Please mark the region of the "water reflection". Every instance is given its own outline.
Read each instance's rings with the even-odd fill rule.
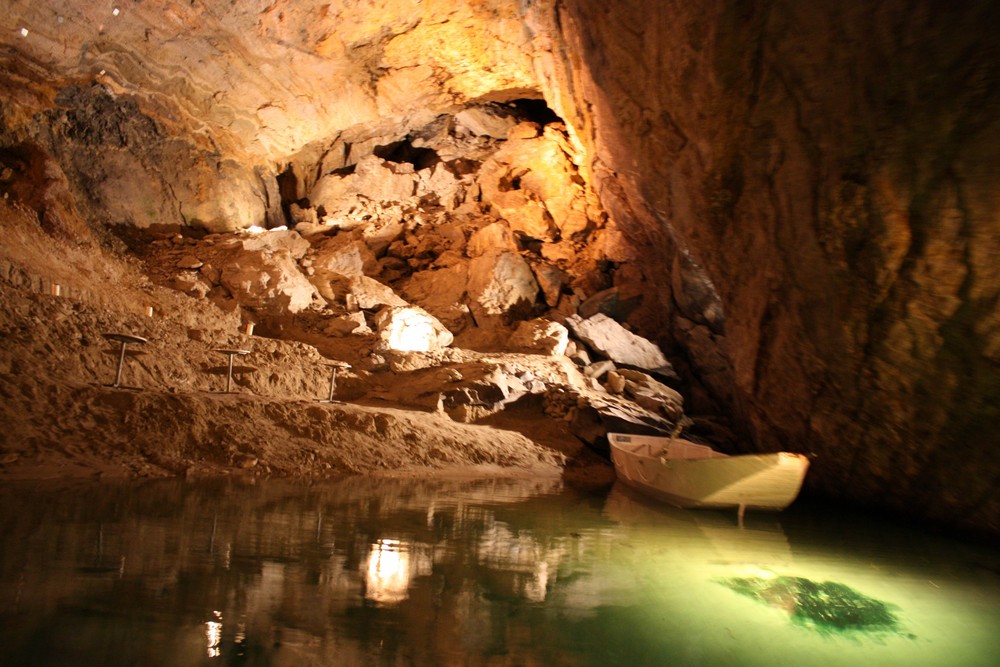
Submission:
[[[381,539],[372,545],[368,560],[365,594],[366,599],[381,603],[389,603],[398,602],[406,598],[412,574],[411,569],[411,545],[399,540],[389,539]],[[425,574],[429,574],[429,563],[427,563]]]
[[[989,664],[998,649],[1000,583],[995,573],[966,565],[989,556],[960,545],[927,541],[905,532],[859,526],[854,529],[812,516],[750,514],[742,531],[732,514],[675,510],[651,504],[617,487],[608,494],[589,495],[562,488],[558,480],[421,481],[353,479],[319,485],[161,482],[140,484],[14,485],[0,487],[0,522],[5,540],[0,555],[0,665],[106,664],[151,665],[242,664],[305,665],[356,664],[478,665],[693,664],[931,664],[960,657],[965,665]],[[901,622],[916,639],[884,638],[878,643],[819,638],[788,621],[788,615],[717,584],[720,577],[795,577],[841,582],[865,594],[898,605]],[[898,553],[899,540],[905,540],[911,554]]]

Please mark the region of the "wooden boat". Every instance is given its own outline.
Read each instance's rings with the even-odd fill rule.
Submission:
[[[738,509],[741,517],[745,509],[782,510],[794,501],[800,489],[810,461],[803,455],[785,452],[731,456],[718,452],[707,446],[677,438],[608,433],[611,455],[618,477],[637,490],[679,507],[690,508]]]

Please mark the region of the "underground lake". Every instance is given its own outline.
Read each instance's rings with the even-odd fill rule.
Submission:
[[[800,502],[782,514],[749,513],[741,530],[733,513],[684,511],[651,504],[620,487],[583,492],[554,479],[347,479],[306,485],[277,480],[16,483],[0,486],[0,517],[4,538],[0,559],[0,664],[5,665],[903,665],[995,666],[1000,650],[1000,556],[992,547],[937,535],[885,518]]]

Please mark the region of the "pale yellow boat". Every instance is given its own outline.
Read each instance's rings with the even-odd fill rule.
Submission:
[[[730,456],[716,451],[709,447],[678,438],[609,433],[610,450],[617,476],[627,484],[640,491],[658,499],[683,508],[737,509],[741,518],[746,509],[783,511],[799,494],[810,461],[804,455],[786,452]]]

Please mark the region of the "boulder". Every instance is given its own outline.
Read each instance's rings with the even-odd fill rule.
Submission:
[[[252,252],[259,251],[276,252],[284,249],[293,259],[298,260],[302,258],[310,248],[310,243],[294,230],[281,229],[250,234],[241,240],[241,245],[244,250]]]
[[[320,178],[310,193],[309,198],[315,207],[323,206],[329,213],[346,210],[357,199],[356,195],[361,195],[371,201],[387,201],[398,202],[407,200],[415,194],[417,178],[412,164],[391,162],[381,159],[372,153],[359,159],[352,174],[327,174]]]
[[[576,314],[566,318],[566,324],[576,337],[584,342],[593,350],[622,366],[629,366],[653,372],[665,377],[677,377],[672,367],[658,346],[650,341],[627,330],[614,320],[601,313],[584,319]]]
[[[324,274],[324,277],[316,276],[311,279],[318,289],[320,294],[331,304],[342,304],[350,306],[350,309],[376,310],[388,306],[405,306],[409,303],[397,295],[392,288],[372,278],[360,275],[350,276],[344,276],[337,274]]]
[[[609,394],[619,395],[624,393],[626,382],[623,376],[617,371],[609,371],[605,380],[605,389]]]
[[[327,274],[336,274],[344,276],[374,275],[378,273],[378,261],[366,243],[349,235],[340,234],[325,240],[319,246],[314,257],[313,266],[321,277]]]
[[[498,139],[505,139],[510,131],[517,123],[516,119],[511,115],[498,112],[498,110],[488,107],[471,107],[461,111],[455,115],[456,126],[464,129],[476,136],[486,136]]]
[[[417,186],[416,195],[423,197],[429,195],[436,199],[438,203],[446,209],[453,210],[463,202],[465,197],[465,187],[446,166],[442,161],[429,168],[417,171]]]
[[[470,324],[469,308],[466,304],[466,284],[468,280],[468,271],[466,263],[459,263],[443,268],[416,272],[401,282],[400,290],[409,302],[422,307],[438,319],[452,332],[458,333]]]
[[[183,270],[197,270],[203,266],[203,262],[193,255],[184,255],[176,262],[176,267]]]
[[[680,419],[683,415],[683,396],[675,390],[659,382],[650,376],[639,371],[628,369],[621,369],[616,372],[622,379],[624,383],[623,389],[626,395],[630,397],[637,403],[648,410],[661,413],[673,420]]]
[[[332,336],[339,337],[355,334],[356,335],[361,335],[373,333],[365,321],[364,314],[360,312],[356,312],[341,316],[332,318],[328,320],[324,327],[324,333]]]
[[[584,318],[589,318],[596,314],[601,313],[618,321],[625,320],[637,306],[641,304],[642,298],[641,293],[623,297],[621,288],[617,286],[595,293],[578,306],[578,314]]]
[[[539,125],[536,123],[528,121],[522,121],[511,128],[508,132],[507,139],[513,141],[524,139],[532,139],[538,137],[541,132]]]
[[[386,161],[372,154],[364,157],[358,161],[354,173],[351,177],[353,190],[371,200],[400,202],[408,199],[416,193],[417,178],[413,164]]]
[[[557,267],[546,263],[537,263],[532,266],[537,281],[542,291],[545,301],[548,306],[553,308],[557,306],[562,290],[563,286],[569,282],[569,278],[568,274]]]
[[[612,361],[604,360],[587,365],[583,370],[585,376],[592,379],[598,380],[606,374],[617,369]]]
[[[317,290],[300,271],[298,266],[287,250],[272,253],[262,250],[240,252],[226,264],[221,273],[220,282],[241,305],[274,313],[297,313],[309,307],[318,295]]]
[[[553,356],[558,356],[565,353],[568,345],[568,330],[559,323],[543,319],[535,319],[520,322],[510,340],[510,348],[515,351]]]
[[[402,236],[405,230],[405,226],[400,221],[390,221],[378,220],[366,226],[362,230],[362,238],[376,257],[383,257],[391,244]]]
[[[535,305],[539,290],[539,286],[527,262],[518,254],[510,252],[494,256],[484,256],[473,259],[469,264],[468,292],[471,299],[473,312],[478,320],[480,316],[521,315],[527,314]]]
[[[304,230],[298,228],[303,225],[319,225],[319,221],[317,211],[312,208],[303,208],[293,201],[289,206],[289,216],[294,224],[297,232],[301,234]]]
[[[569,424],[571,432],[594,449],[603,453],[608,453],[607,436],[608,432],[621,432],[648,435],[669,435],[673,427],[672,423],[655,413],[644,409],[634,403],[609,394],[595,395],[591,394],[580,400],[575,409],[570,412]]]
[[[558,229],[544,203],[536,199],[528,192],[521,190],[512,190],[495,193],[491,198],[490,202],[497,214],[506,221],[514,231],[518,231],[531,238],[547,241],[554,241],[558,233]]]
[[[197,298],[204,298],[212,287],[202,280],[195,274],[187,272],[175,275],[172,280],[172,285],[176,290]]]
[[[499,411],[506,404],[516,401],[529,391],[528,386],[515,374],[501,367],[487,368],[479,379],[463,381],[459,386],[447,389],[439,394],[437,406],[456,421],[470,421],[484,417]]]
[[[419,352],[427,353],[439,351],[452,344],[454,337],[437,319],[421,308],[414,306],[386,307],[376,315],[375,321],[378,339],[376,351]]]
[[[483,202],[491,204],[497,212],[515,228],[534,238],[553,241],[560,236],[568,237],[588,227],[586,195],[580,183],[577,168],[569,157],[573,151],[565,134],[553,125],[547,125],[541,137],[508,140],[496,154],[484,163],[480,176]]]

